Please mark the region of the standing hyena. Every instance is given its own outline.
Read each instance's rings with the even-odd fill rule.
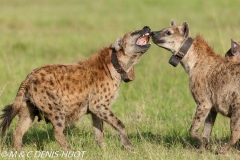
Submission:
[[[116,100],[122,79],[125,83],[134,79],[134,73],[133,66],[139,61],[142,56],[150,47],[148,43],[150,36],[150,28],[146,26],[141,30],[139,30],[125,34],[114,43],[108,47],[103,48],[94,55],[87,59],[73,64],[65,65],[47,65],[32,71],[22,83],[15,99],[14,103],[5,107],[1,116],[2,122],[0,126],[2,129],[2,135],[4,135],[13,118],[17,115],[19,118],[17,126],[13,136],[14,146],[18,151],[22,146],[22,138],[34,120],[35,116],[37,116],[51,122],[53,126],[55,138],[58,142],[66,151],[71,148],[66,141],[63,132],[66,123],[70,123],[75,121],[85,114],[90,113],[92,117],[92,123],[94,132],[94,136],[96,141],[100,147],[104,147],[103,136],[103,121],[105,121],[118,131],[120,136],[123,147],[127,149],[134,149],[133,145],[129,141],[127,133],[123,123],[116,117],[110,109],[111,104]]]
[[[168,62],[175,66],[180,62],[183,67],[189,76],[189,87],[197,106],[194,119],[190,129],[190,135],[201,143],[199,150],[202,151],[208,143],[212,127],[205,127],[201,136],[198,133],[201,124],[205,121],[205,126],[212,125],[216,117],[217,112],[219,112],[223,115],[231,118],[231,136],[229,142],[223,147],[218,149],[218,153],[225,153],[240,137],[240,67],[240,63],[228,60],[222,56],[216,54],[212,48],[207,44],[201,36],[197,35],[194,39],[189,36],[189,28],[187,23],[185,22],[180,26],[176,26],[172,20],[170,27],[158,31],[152,32],[152,38],[154,43],[161,47],[170,51],[174,54]]]
[[[237,42],[232,39],[231,40],[231,47],[227,52],[225,55],[226,59],[230,61],[232,61],[238,63],[240,62],[240,43]],[[209,112],[208,117],[207,115],[206,121],[204,127],[204,133],[203,131],[202,135],[207,138],[208,141],[207,142],[209,141],[209,138],[211,134],[212,129],[214,125],[215,120],[217,115],[217,112]],[[210,147],[207,143],[206,146],[207,148],[211,148]],[[238,145],[238,150],[240,150],[240,145]]]

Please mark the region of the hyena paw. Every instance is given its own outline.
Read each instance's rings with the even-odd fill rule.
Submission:
[[[208,139],[204,137],[203,136],[203,141],[202,146],[204,149],[209,150],[211,149],[211,146]]]
[[[202,154],[204,150],[203,148],[199,148],[195,150],[197,151],[196,152],[200,154]]]
[[[225,154],[226,153],[226,149],[225,148],[220,146],[221,147],[218,147],[217,151],[215,153],[216,155],[221,154]]]
[[[128,150],[133,151],[135,150],[135,147],[131,144],[126,144],[128,145],[124,145],[123,148]]]
[[[106,145],[103,141],[102,143],[98,143],[98,144],[101,149],[105,149],[106,147]]]
[[[238,144],[237,149],[239,152],[240,150],[240,144]]]
[[[208,150],[211,150],[211,144],[208,143],[205,147],[207,151]]]

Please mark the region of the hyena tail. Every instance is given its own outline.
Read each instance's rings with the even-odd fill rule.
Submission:
[[[0,117],[0,118],[2,121],[0,125],[0,127],[2,130],[2,137],[5,135],[6,131],[9,127],[13,118],[13,109],[14,111],[13,106],[13,104],[12,104],[5,106],[5,107],[2,111],[3,113]]]
[[[4,136],[11,123],[13,119],[18,113],[21,107],[21,105],[22,103],[25,90],[23,86],[21,84],[21,87],[20,87],[16,97],[14,103],[6,106],[5,107],[2,111],[3,112],[0,116],[1,123],[0,124],[1,133],[2,137]]]

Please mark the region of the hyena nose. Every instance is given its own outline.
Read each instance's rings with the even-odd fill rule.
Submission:
[[[151,32],[150,35],[150,36],[154,36],[155,34],[155,32]]]
[[[147,30],[150,31],[151,30],[149,26],[145,26],[144,25],[143,30]]]

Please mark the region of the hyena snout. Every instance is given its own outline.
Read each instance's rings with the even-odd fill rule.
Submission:
[[[162,32],[160,31],[154,31],[152,32],[151,32],[150,36],[152,37],[152,41],[156,44],[158,45],[159,44],[165,43],[165,40],[162,39],[163,35],[162,37]]]
[[[155,36],[156,34],[156,32],[154,31],[152,32],[151,32],[150,36]]]
[[[149,26],[144,26],[143,29],[145,32],[151,32],[151,30]]]
[[[152,31],[150,35],[154,38],[161,38],[162,36],[162,31]]]

